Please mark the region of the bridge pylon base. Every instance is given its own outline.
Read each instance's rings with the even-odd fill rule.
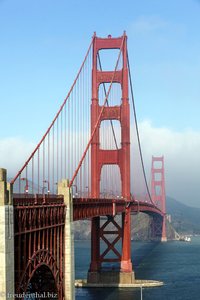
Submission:
[[[167,242],[167,237],[162,237],[161,240],[161,242]]]
[[[135,276],[134,272],[127,272],[115,271],[111,270],[109,271],[105,271],[101,270],[103,271],[90,272],[89,270],[87,280],[88,283],[101,284],[130,284],[135,282]]]

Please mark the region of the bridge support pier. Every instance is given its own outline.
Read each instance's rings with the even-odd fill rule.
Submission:
[[[116,271],[105,271],[99,270],[101,271],[91,272],[89,270],[88,275],[87,282],[90,284],[101,284],[99,285],[106,284],[115,284],[113,285],[120,284],[131,284],[135,282],[135,279],[134,272],[124,273],[126,272]]]
[[[12,200],[12,193],[11,186],[7,182],[7,177],[6,170],[1,168],[0,171],[0,298],[3,300],[10,298],[14,298],[15,289],[14,274],[14,237],[13,222],[14,218]]]
[[[64,275],[63,273],[64,279],[64,299],[67,300],[75,300],[75,288],[74,255],[74,238],[72,229],[73,217],[73,207],[72,198],[70,190],[68,186],[68,180],[62,180],[62,182],[58,183],[58,194],[65,196],[64,197],[64,201],[67,207],[65,223],[64,236]]]

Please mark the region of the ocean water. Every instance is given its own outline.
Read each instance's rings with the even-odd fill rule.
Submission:
[[[165,243],[139,242],[132,241],[132,257],[134,268],[136,279],[150,279],[164,281],[164,286],[151,288],[143,288],[143,300],[200,300],[200,237],[193,237],[191,242],[186,242],[172,241]],[[76,300],[141,300],[141,293],[140,289],[120,288],[76,288]],[[82,279],[87,277],[87,272],[90,261],[90,242],[86,241],[75,241],[75,274],[77,279]]]

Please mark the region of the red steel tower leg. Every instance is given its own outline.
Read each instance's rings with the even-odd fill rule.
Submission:
[[[166,200],[165,187],[164,166],[164,158],[163,156],[161,157],[152,157],[152,165],[151,174],[152,172],[151,181],[151,185],[152,199],[154,203],[163,213],[163,217],[158,216],[154,216],[153,218],[152,227],[152,235],[153,239],[158,239],[162,241],[167,241],[166,230]]]
[[[106,106],[100,119],[100,122],[104,120],[118,120],[121,125],[121,148],[116,150],[106,150],[100,149],[100,123],[97,129],[91,144],[91,189],[92,197],[96,198],[100,198],[100,184],[101,172],[103,165],[118,165],[120,169],[122,190],[122,197],[127,200],[127,207],[126,211],[122,216],[122,226],[116,223],[113,216],[109,216],[107,222],[101,227],[99,218],[92,218],[91,245],[91,263],[88,277],[88,281],[104,281],[100,275],[102,262],[119,262],[120,266],[120,274],[125,273],[130,275],[130,282],[133,278],[131,255],[131,219],[130,208],[128,204],[130,200],[130,114],[128,92],[128,76],[127,53],[127,37],[124,33],[123,37],[113,38],[110,36],[103,38],[94,37],[93,48],[92,92],[91,117],[91,132],[93,132],[100,114],[101,107],[99,104],[99,97],[98,92],[100,84],[114,82],[120,84],[122,92],[121,105],[117,106]],[[102,49],[119,49],[122,48],[122,69],[113,71],[102,71],[97,69],[97,59],[98,51]],[[108,251],[112,250],[116,255],[117,259],[105,259],[104,254],[100,254],[100,239],[104,240],[108,246]],[[111,223],[115,227],[116,231],[111,232],[119,235],[111,244],[106,238],[104,234],[106,226]],[[122,243],[121,255],[114,246],[116,242],[121,239]],[[95,277],[90,275],[95,273]]]

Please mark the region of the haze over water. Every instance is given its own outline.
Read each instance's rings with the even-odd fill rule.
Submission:
[[[176,241],[172,241],[165,243],[137,242],[132,241],[132,256],[136,278],[139,279],[151,279],[163,281],[165,283],[163,287],[149,288],[143,289],[143,300],[200,300],[200,237],[193,237],[191,243]],[[90,300],[130,300],[140,300],[140,289],[118,289],[114,288],[106,289],[95,289],[76,289],[76,300],[81,300],[85,299]],[[90,260],[90,241],[75,241],[76,277],[78,279],[86,278]]]

